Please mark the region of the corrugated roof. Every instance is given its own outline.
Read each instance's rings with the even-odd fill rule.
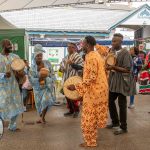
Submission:
[[[91,31],[93,32],[106,31],[115,23],[119,20],[120,20],[129,13],[128,11],[118,10],[98,9],[84,9],[68,7],[64,7],[66,8],[52,8],[34,9],[18,11],[9,12],[5,12],[1,13],[2,18],[3,17],[18,28],[33,29],[51,30],[54,31]]]

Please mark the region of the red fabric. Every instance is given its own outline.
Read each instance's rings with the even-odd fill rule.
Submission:
[[[79,112],[79,103],[80,105],[79,100],[71,100],[67,98],[66,97],[67,101],[67,107],[70,111],[71,112]],[[73,104],[73,105],[72,106],[72,104]]]
[[[150,89],[140,89],[139,92],[140,94],[145,93],[150,93]]]
[[[149,79],[149,72],[147,71],[142,71],[140,75],[140,79],[142,80],[146,80]]]

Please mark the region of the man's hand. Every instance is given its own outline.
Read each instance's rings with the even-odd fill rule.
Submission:
[[[117,72],[126,73],[130,73],[130,71],[128,69],[116,66],[112,65],[114,66],[107,65],[109,66],[106,66],[106,69],[109,70],[113,70]]]
[[[67,64],[71,64],[69,65],[73,64],[73,61],[72,60],[68,60],[67,63]]]
[[[40,78],[43,79],[44,79],[48,76],[45,74],[40,74]]]
[[[6,72],[5,76],[7,77],[5,78],[10,78],[11,76],[11,72]]]
[[[76,90],[75,85],[69,85],[67,88],[68,90],[75,91]]]
[[[115,66],[113,66],[107,65],[106,68],[106,70],[114,70]]]

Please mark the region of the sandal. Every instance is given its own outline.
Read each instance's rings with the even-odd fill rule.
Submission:
[[[21,132],[21,129],[17,128],[14,130],[9,129],[9,131],[14,132]]]
[[[88,147],[86,143],[82,143],[78,146],[83,147]]]
[[[78,146],[83,147],[97,147],[97,145],[91,145],[89,146],[85,143],[83,143]]]

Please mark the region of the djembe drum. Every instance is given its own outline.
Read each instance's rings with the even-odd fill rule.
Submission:
[[[107,65],[111,66],[116,65],[116,57],[113,53],[109,53],[108,56],[107,56],[105,61],[106,65]]]
[[[112,66],[116,65],[116,58],[115,54],[111,53],[110,52],[106,58],[105,63],[106,68],[108,66]],[[107,70],[106,69],[107,78],[109,78],[109,74],[111,72]],[[112,70],[110,71],[115,72],[116,71]]]
[[[41,68],[40,71],[40,75],[46,77],[49,75],[49,70],[46,68]],[[44,78],[40,80],[40,85],[43,86],[45,85],[45,79]]]
[[[76,91],[72,91],[68,89],[69,84],[70,85],[74,85],[78,84],[82,82],[82,78],[78,76],[75,76],[71,77],[65,81],[63,89],[65,96],[71,100],[76,100],[80,99],[79,93],[75,90]]]
[[[16,58],[12,61],[11,66],[11,67],[19,84],[19,85],[23,84],[23,83],[25,76],[24,70],[25,66],[25,64],[23,60],[19,58]]]

